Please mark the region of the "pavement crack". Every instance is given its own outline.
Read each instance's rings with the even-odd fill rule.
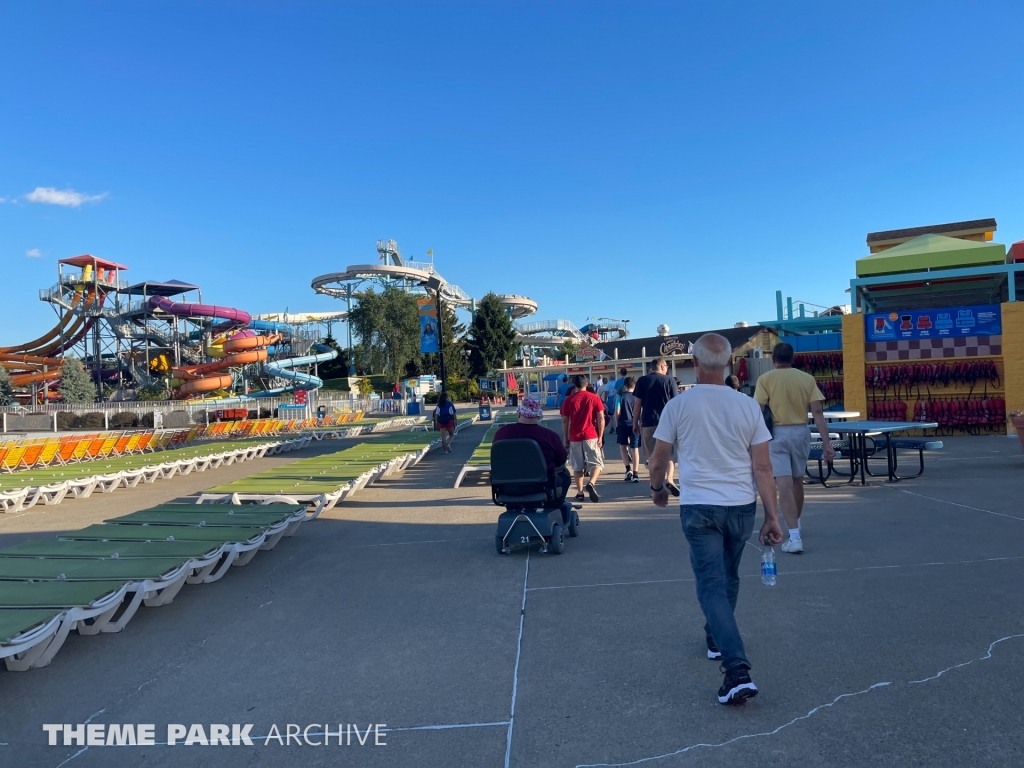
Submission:
[[[918,684],[927,682],[937,679],[947,672],[963,667],[967,666],[976,662],[991,659],[993,650],[996,645],[1007,640],[1024,637],[1024,634],[1015,634],[1003,637],[991,643],[985,655],[947,668],[932,676],[919,680],[909,681],[909,684]]]
[[[796,717],[773,730],[740,735],[719,743],[699,743],[687,746],[674,751],[624,762],[579,764],[575,768],[623,768],[673,757],[701,748],[711,749],[724,747],[742,740],[774,736],[783,730],[801,721],[809,719],[818,712],[833,707],[843,699],[863,695],[875,690],[895,685],[890,681],[881,681],[859,691],[841,694],[829,702],[816,706],[803,715]],[[983,656],[949,667],[929,677],[920,680],[908,681],[908,684],[918,684],[936,680],[947,672],[981,661],[993,658],[992,652],[996,645],[1007,640],[1024,637],[1024,634],[1015,634],[1000,638],[992,642]]]

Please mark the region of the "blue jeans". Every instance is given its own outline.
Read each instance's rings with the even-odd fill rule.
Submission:
[[[697,597],[706,618],[705,632],[722,654],[722,668],[727,671],[742,667],[750,667],[734,615],[739,588],[738,570],[745,545],[753,530],[756,512],[756,502],[741,506],[681,505],[680,512],[682,527],[690,547],[691,566],[695,576]]]

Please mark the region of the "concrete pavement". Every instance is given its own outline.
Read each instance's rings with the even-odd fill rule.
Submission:
[[[584,504],[581,538],[569,540],[563,556],[493,552],[495,516],[485,478],[450,487],[485,428],[479,425],[460,434],[449,457],[435,452],[404,474],[367,489],[213,585],[186,587],[170,606],[142,610],[120,634],[71,638],[48,668],[0,677],[0,764],[38,766],[260,766],[575,766],[586,765],[721,766],[1024,765],[1024,703],[1020,683],[1024,644],[1024,457],[1015,438],[946,438],[946,450],[928,457],[925,477],[900,484],[808,490],[804,556],[779,555],[779,586],[762,586],[754,544],[744,560],[738,618],[761,694],[742,708],[721,708],[714,696],[722,676],[704,654],[701,616],[676,511],[653,508],[646,496],[646,473],[639,484],[624,484],[618,458],[609,458],[600,505]],[[251,723],[253,737],[287,725],[386,723],[386,746],[246,746],[230,747],[47,747],[42,723],[83,723],[155,723],[159,742],[169,723]],[[83,525],[200,490],[237,470],[241,476],[306,455],[297,453],[134,490],[31,512],[18,520],[0,519],[0,540]]]

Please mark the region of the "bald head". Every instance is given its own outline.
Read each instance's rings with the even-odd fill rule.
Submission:
[[[731,363],[732,349],[728,340],[720,334],[714,333],[705,333],[694,344],[692,353],[700,368],[708,372],[723,371]]]

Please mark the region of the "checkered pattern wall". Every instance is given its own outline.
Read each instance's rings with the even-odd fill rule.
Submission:
[[[1002,355],[1002,338],[999,334],[990,336],[974,336],[919,339],[879,342],[866,342],[865,347],[865,362],[879,362],[901,360],[939,359]]]

